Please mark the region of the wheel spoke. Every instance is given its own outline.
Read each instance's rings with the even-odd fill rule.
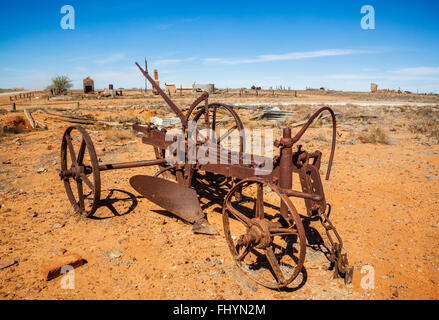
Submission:
[[[91,190],[94,190],[94,186],[93,184],[85,174],[81,174],[81,178],[85,183]]]
[[[75,182],[77,182],[78,200],[79,200],[80,208],[81,212],[84,212],[85,210],[84,202],[83,187],[82,181],[83,180],[79,179]]]
[[[196,131],[197,129],[197,141],[201,141],[205,142],[207,138],[202,134],[200,132],[197,128]],[[202,139],[198,140],[198,138],[200,135]]]
[[[244,215],[242,214],[234,208],[233,208],[231,204],[227,202],[226,205],[226,207],[231,214],[241,222],[245,225],[248,226],[250,225],[250,219]]]
[[[255,214],[256,218],[263,219],[264,217],[264,202],[263,191],[263,187],[262,183],[258,183],[257,186],[257,196],[255,206],[256,204],[256,210]]]
[[[227,131],[224,135],[219,138],[218,143],[221,143],[222,141],[223,140],[229,136],[232,132],[238,128],[238,126],[236,125],[234,126]]]
[[[212,139],[214,139],[216,128],[216,116],[217,110],[216,106],[214,106],[212,114]]]
[[[66,138],[67,143],[70,155],[72,161],[72,165],[76,167],[78,164],[76,158],[74,149],[70,135],[67,135]]]
[[[245,249],[237,259],[238,262],[241,262],[248,254],[251,250],[252,247],[250,243],[247,244]]]
[[[274,228],[270,228],[270,230],[269,230],[272,236],[293,235],[297,235],[298,233],[296,229],[286,228],[276,227],[272,227]]]
[[[266,249],[266,256],[275,275],[279,284],[283,284],[285,281],[281,270],[278,262],[271,246],[267,248]]]
[[[85,151],[86,145],[84,138],[82,138],[81,145],[78,154],[77,159],[77,163],[80,165],[84,164],[83,163]]]

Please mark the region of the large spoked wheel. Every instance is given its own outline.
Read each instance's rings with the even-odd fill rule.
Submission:
[[[208,114],[206,117],[205,109],[204,107],[196,112],[189,115],[188,121],[196,121],[197,131],[202,131],[203,129],[207,129],[204,136],[202,133],[198,132],[197,137],[197,142],[202,142],[208,139],[212,142],[228,150],[232,150],[243,153],[245,149],[245,144],[244,127],[237,113],[228,105],[218,103],[208,104]]]
[[[243,154],[245,150],[245,142],[244,127],[237,113],[228,105],[217,103],[208,104],[208,112],[206,117],[205,107],[201,107],[196,113],[193,109],[189,110],[187,117],[188,121],[194,121],[196,124],[197,134],[196,139],[197,143],[202,143],[209,142],[215,144],[219,147],[219,150],[232,150],[235,154],[239,153]],[[232,182],[233,179],[221,175],[206,173],[205,178],[208,182],[219,187]]]
[[[99,166],[92,140],[84,128],[78,125],[67,128],[63,136],[61,150],[61,168],[60,175],[65,187],[67,195],[73,207],[77,213],[89,217],[93,215],[97,209],[99,205],[101,188]]]
[[[278,187],[264,179],[255,177],[247,179],[241,181],[232,188],[226,197],[223,206],[223,224],[225,236],[230,250],[237,265],[250,279],[268,288],[277,289],[286,287],[297,277],[303,266],[306,250],[306,239],[303,225],[300,217],[290,200]],[[232,201],[234,194],[240,188],[242,192],[242,199]],[[284,217],[280,213],[280,203],[288,207],[288,212]]]

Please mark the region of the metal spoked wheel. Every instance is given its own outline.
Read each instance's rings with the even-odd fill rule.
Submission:
[[[286,287],[297,277],[303,266],[306,250],[306,237],[301,219],[295,208],[288,197],[282,193],[278,187],[264,179],[255,177],[243,180],[234,186],[226,196],[223,207],[223,223],[225,235],[229,248],[237,265],[249,278],[266,287],[276,289]],[[280,214],[280,203],[284,204],[289,210],[285,217]],[[238,189],[242,189],[242,198],[232,201],[234,194]]]
[[[75,125],[67,128],[63,136],[61,150],[61,167],[60,176],[63,181],[67,195],[76,212],[89,217],[93,215],[97,209],[99,204],[101,190],[99,166],[92,140],[84,128],[79,125]]]
[[[207,117],[204,107],[195,112],[191,110],[187,117],[189,121],[193,121],[196,123],[197,131],[197,143],[206,141],[207,140],[217,145],[223,150],[232,150],[236,153],[244,153],[245,147],[245,142],[244,127],[237,113],[228,105],[217,103],[208,104],[208,112]],[[223,175],[206,173],[205,178],[208,182],[218,187],[231,183],[235,179],[227,178]]]
[[[244,127],[237,113],[228,105],[217,103],[208,104],[208,114],[206,117],[205,109],[201,108],[200,110],[189,115],[188,119],[196,122],[198,131],[205,129],[209,130],[209,137],[204,136],[202,133],[198,133],[197,141],[204,140],[207,138],[211,141],[223,147],[227,150],[232,150],[243,153],[245,149]]]

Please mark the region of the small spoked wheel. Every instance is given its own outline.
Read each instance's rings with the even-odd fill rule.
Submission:
[[[245,136],[244,127],[240,118],[233,108],[227,105],[219,103],[213,103],[208,105],[208,109],[207,115],[204,107],[200,107],[200,109],[196,111],[191,109],[187,116],[187,120],[195,122],[197,131],[196,134],[196,142],[200,143],[211,142],[222,150],[232,150],[233,153],[238,153],[243,154],[245,150]],[[223,175],[206,173],[205,178],[209,183],[218,187],[233,182],[234,179],[228,178]]]
[[[222,147],[226,150],[233,150],[237,152],[243,153],[245,149],[245,144],[244,127],[237,113],[228,105],[218,103],[208,104],[208,112],[207,116],[204,108],[188,115],[188,121],[195,121],[197,128],[197,142],[202,142],[208,139],[212,142]],[[207,129],[208,132],[199,132]]]
[[[229,248],[238,267],[252,280],[268,288],[277,289],[286,287],[297,277],[303,266],[306,250],[306,237],[301,219],[289,198],[275,185],[261,178],[255,178],[242,180],[232,188],[226,197],[223,206],[223,223],[225,235]],[[234,199],[233,195],[239,189],[243,190],[241,199]],[[281,204],[289,209],[285,216],[281,215],[280,210]]]
[[[60,176],[64,183],[67,195],[73,207],[77,213],[89,217],[93,215],[97,209],[99,204],[101,188],[99,166],[95,150],[91,139],[85,129],[79,125],[75,125],[67,128],[63,136],[61,150],[61,167]]]

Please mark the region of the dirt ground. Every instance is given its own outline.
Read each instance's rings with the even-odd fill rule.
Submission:
[[[86,117],[121,123],[132,119],[146,123],[151,116],[165,117],[173,116],[160,98],[149,93],[143,98],[140,92],[127,91],[123,97],[94,99],[78,97],[78,92],[67,98],[46,100],[42,93],[37,94],[38,99],[17,101],[18,112],[11,114],[9,96],[0,97],[0,124],[9,128],[15,123],[11,117],[24,116],[22,109],[32,110],[34,118],[47,125],[47,129],[29,130],[28,123],[21,123],[19,129],[2,130],[0,141],[0,268],[0,299],[316,299],[439,299],[439,97],[432,95],[394,95],[332,92],[267,92],[242,94],[232,91],[210,95],[210,101],[247,106],[270,105],[295,112],[293,118],[279,121],[256,120],[262,110],[236,108],[246,127],[257,128],[263,126],[274,129],[275,137],[280,137],[282,128],[304,120],[321,105],[333,103],[338,122],[335,161],[330,181],[323,181],[327,200],[332,205],[332,220],[343,239],[350,263],[355,267],[353,284],[345,286],[342,279],[332,279],[333,272],[327,270],[329,263],[322,252],[308,248],[303,271],[287,290],[270,290],[247,280],[235,266],[224,236],[221,213],[221,200],[211,203],[201,197],[200,201],[209,220],[219,232],[217,236],[195,235],[188,225],[137,194],[129,184],[129,177],[138,174],[155,174],[157,167],[140,168],[102,172],[102,199],[107,199],[106,204],[99,208],[95,219],[78,216],[72,209],[59,176],[61,138],[64,131],[71,124],[55,119],[39,109],[58,111],[62,109]],[[102,164],[154,158],[152,147],[142,144],[140,138],[128,128],[107,128],[102,125],[84,125],[91,137]],[[69,253],[79,253],[88,263],[75,269],[75,289],[61,288],[62,276],[48,282],[42,279],[41,266]],[[320,150],[324,153],[323,174],[330,156],[331,120],[320,120],[301,140],[304,150]],[[179,105],[187,107],[195,95],[171,97]],[[374,288],[365,289],[361,284],[364,276],[370,275],[374,271]],[[315,227],[326,241],[322,228],[317,223]],[[293,127],[293,134],[301,128]]]

